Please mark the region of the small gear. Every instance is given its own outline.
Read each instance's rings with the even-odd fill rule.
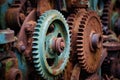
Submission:
[[[55,10],[51,10],[47,11],[39,17],[41,18],[39,20],[38,18],[38,23],[33,34],[33,43],[32,50],[34,66],[39,75],[41,75],[44,79],[49,80],[53,80],[58,78],[59,76],[63,71],[67,63],[69,57],[70,49],[70,40],[68,26],[66,22],[66,21],[61,13]]]
[[[96,71],[98,67],[100,62],[100,58],[102,51],[102,26],[99,18],[96,13],[92,11],[89,11],[80,17],[82,18],[78,21],[80,22],[79,28],[77,34],[77,41],[76,39],[77,45],[76,44],[77,49],[77,53],[79,62],[83,68],[83,69],[89,73],[92,73]]]

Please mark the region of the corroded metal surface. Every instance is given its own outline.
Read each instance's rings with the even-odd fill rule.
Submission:
[[[100,60],[102,48],[102,30],[101,26],[102,26],[100,22],[99,18],[96,14],[96,13],[90,11],[83,15],[80,21],[80,23],[81,23],[79,28],[79,32],[77,32],[77,37],[78,39],[76,40],[77,42],[78,59],[80,63],[86,71],[91,72],[89,73],[96,71],[96,70],[98,67]],[[92,36],[96,34],[97,35],[96,39],[97,40],[93,39],[94,37]],[[94,41],[96,42],[94,45]],[[93,46],[96,45],[96,47]],[[94,64],[96,65],[93,65]]]
[[[80,73],[81,69],[79,64],[76,64],[73,69],[72,73],[71,78],[70,80],[79,80],[80,78]]]
[[[69,57],[70,41],[68,29],[68,26],[62,14],[55,10],[50,10],[41,15],[39,21],[38,19],[38,24],[36,25],[35,30],[33,34],[33,42],[32,51],[34,66],[39,75],[42,75],[43,78],[47,80],[51,79],[52,80],[53,80],[59,77],[59,76],[63,71],[64,70],[67,63]]]
[[[1,70],[3,71],[1,72],[6,74],[1,74],[5,77],[1,78],[0,76],[0,79],[7,80],[22,80],[22,74],[20,70],[19,71],[18,66],[17,59],[15,58],[7,58],[9,59],[5,59],[1,61],[2,65],[2,67],[0,69]]]
[[[119,33],[120,29],[120,17],[119,12],[120,14],[119,0],[0,0],[0,80],[47,80],[99,80],[101,79],[106,80],[110,80],[120,78],[120,68],[119,70],[120,64],[120,37]],[[112,19],[112,29],[111,26],[111,21]],[[111,12],[114,10],[113,15]],[[67,23],[66,22],[65,18],[67,19]],[[101,25],[101,20],[102,22],[103,25]],[[70,38],[68,37],[70,33]],[[116,7],[113,9],[111,8]],[[69,55],[70,52],[70,57]]]
[[[32,53],[31,55],[32,47],[32,36],[34,29],[34,28],[36,25],[35,18],[36,20],[35,13],[36,10],[32,10],[30,13],[30,15],[29,13],[25,20],[22,26],[18,36],[18,42],[17,47],[20,52],[23,52],[24,56],[29,60],[31,60],[31,57]]]
[[[113,51],[120,50],[120,43],[118,42],[105,42],[107,43],[103,43],[103,45],[106,49],[107,48],[108,51]]]
[[[68,17],[68,22],[70,26],[71,38],[71,46],[72,48],[71,55],[74,51],[73,55],[77,53],[78,57],[78,59],[83,68],[88,72],[92,73],[92,72],[96,71],[96,70],[98,67],[100,59],[101,52],[99,51],[102,51],[102,35],[101,37],[102,33],[101,24],[99,19],[97,15],[93,12],[86,12],[85,10],[81,10],[76,13],[76,15],[73,14],[71,17]],[[94,66],[90,64],[92,64],[97,64]],[[75,22],[74,19],[74,18],[76,18]],[[74,52],[75,50],[77,52]],[[77,17],[74,17],[75,16]]]
[[[14,31],[12,30],[7,29],[9,30],[0,30],[0,44],[5,44],[11,42],[12,42],[16,39],[14,37]]]

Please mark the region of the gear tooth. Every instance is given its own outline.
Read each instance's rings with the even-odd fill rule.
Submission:
[[[35,42],[33,42],[32,44],[33,46],[37,46],[39,45]]]
[[[33,61],[35,64],[38,64],[38,61],[40,64],[40,60],[37,56],[39,55],[33,54],[32,53],[33,57],[32,55]]]
[[[38,22],[35,28],[35,29],[39,29],[41,26],[40,22],[39,24]]]
[[[38,72],[36,73],[40,73],[41,71],[42,70],[38,67],[42,67],[40,65],[36,63],[34,66],[36,71]]]
[[[71,31],[70,33],[69,31],[70,37],[71,39],[72,36]]]
[[[87,12],[86,14],[85,12],[85,16],[91,16],[88,14],[91,12]],[[87,18],[88,18],[89,17],[87,17]]]
[[[33,29],[36,31],[34,32],[39,32],[41,31],[37,28]]]
[[[84,59],[84,57],[78,57],[78,60],[79,58],[81,65],[82,63],[82,62]]]
[[[79,44],[83,44],[83,40],[77,40],[75,41]]]
[[[76,46],[79,48],[83,48],[83,45],[77,44]]]
[[[37,33],[40,32],[40,25],[37,25],[34,30],[36,31],[33,31]]]
[[[68,21],[69,26],[70,25],[73,25],[74,23],[70,21]]]
[[[33,58],[38,60],[41,61],[39,59],[40,55],[37,55],[33,54]],[[34,57],[34,55],[35,55],[35,56]]]
[[[72,31],[69,32],[71,38],[72,35]]]
[[[108,17],[103,17],[102,19],[106,21],[107,19],[108,21]]]
[[[102,17],[104,17],[108,16],[108,13],[106,11]]]
[[[33,38],[38,36],[40,35],[36,32],[33,33]]]
[[[36,21],[40,22],[42,20],[39,19]]]
[[[103,24],[105,26],[109,25],[108,24],[108,21],[104,21]]]
[[[39,45],[38,47],[38,45],[34,45],[34,43],[32,49],[34,50],[38,50]],[[38,41],[33,41],[36,43]]]
[[[77,36],[83,36],[83,33],[81,32],[76,33],[79,35]]]
[[[69,29],[72,29],[73,27],[73,25],[69,25]],[[68,22],[68,24],[69,24],[69,23]]]
[[[79,52],[83,52],[83,48],[77,48],[78,53]]]
[[[84,56],[83,51],[79,51],[78,53],[80,54],[77,54],[79,58],[78,59],[83,61],[84,60]]]
[[[34,55],[38,55],[36,54],[39,53],[39,50],[32,50],[32,54]]]
[[[72,17],[73,20],[73,17],[77,16],[74,14],[72,14],[69,16]]]
[[[37,36],[34,36],[33,38],[33,42],[31,43],[37,43],[38,41],[38,40]]]
[[[69,23],[74,21],[73,17],[69,17],[67,20],[68,24]]]
[[[85,68],[87,66],[86,63],[83,59],[81,59],[80,64]]]
[[[82,20],[86,21],[86,19],[87,18],[83,17]]]
[[[33,32],[33,34],[38,34],[39,36],[38,32]]]
[[[34,56],[36,56],[38,52],[35,51],[31,54]]]
[[[70,31],[68,32],[72,34],[71,31],[72,33],[72,30],[68,30]]]
[[[36,65],[34,65],[37,71],[40,71],[40,67],[39,69],[40,65],[38,62],[34,61],[35,63],[34,64]]]
[[[44,16],[40,16],[39,19],[39,21],[37,22],[42,23],[42,20],[44,20]],[[43,15],[44,15],[44,14],[43,13]]]
[[[89,73],[89,70],[86,64],[84,62],[82,66],[83,68],[83,69],[88,71]]]
[[[83,40],[83,37],[79,36],[77,36],[78,41],[79,40]]]
[[[85,21],[80,21],[81,24],[85,24]]]
[[[80,57],[83,57],[85,55],[81,54],[84,52],[83,51],[79,52],[80,53],[76,56]],[[78,59],[79,59],[79,58],[78,57]]]
[[[81,49],[77,49],[77,53],[83,53],[83,50]],[[83,54],[79,54],[77,55],[83,56]]]
[[[82,15],[87,18],[89,17],[86,15]]]
[[[85,26],[81,24],[82,25],[79,25],[80,28],[84,28]]]
[[[84,32],[84,30],[83,29],[79,29],[80,32]]]
[[[46,79],[45,76],[45,75],[42,70],[41,73],[40,73],[42,77]]]
[[[38,50],[37,46],[33,46],[32,49],[33,50]]]

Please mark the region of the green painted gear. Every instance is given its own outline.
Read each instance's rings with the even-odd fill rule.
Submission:
[[[70,52],[70,37],[68,27],[68,23],[67,25],[66,21],[61,13],[56,10],[49,10],[42,14],[38,20],[37,27],[36,25],[35,30],[33,34],[33,43],[32,50],[33,60],[34,66],[37,72],[45,79],[49,80],[53,80],[57,78],[63,71],[64,70],[68,60]],[[63,45],[61,50],[61,47],[62,43],[64,43],[64,48]]]

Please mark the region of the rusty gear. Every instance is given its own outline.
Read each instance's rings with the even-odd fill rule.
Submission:
[[[83,14],[79,20],[78,21],[80,22],[79,27],[77,34],[77,38],[76,42],[77,42],[76,48],[77,46],[77,51],[79,63],[80,63],[83,69],[89,73],[92,73],[96,71],[99,65],[100,61],[100,57],[102,52],[101,53],[102,49],[102,36],[101,38],[102,33],[102,29],[101,25],[102,26],[99,18],[96,13],[92,11],[88,11],[87,13]]]
[[[76,61],[76,52],[77,54],[76,50],[76,46],[75,45],[77,44],[75,40],[77,39],[76,34],[77,31],[79,26],[79,21],[76,21],[78,18],[79,17],[86,12],[85,9],[81,9],[77,8],[79,9],[75,9],[72,14],[71,13],[67,19],[67,23],[69,24],[69,29],[71,41],[70,40],[71,43],[70,48],[71,46],[70,53],[70,62],[71,60],[74,64],[75,62],[73,61]]]
[[[78,16],[76,16],[79,11],[79,9],[77,9],[73,11],[67,18],[67,22],[69,25],[69,32],[71,40],[69,41],[71,42],[70,47],[71,47],[70,50],[70,55],[69,62],[66,64],[68,65],[65,70],[65,73],[64,80],[70,80],[71,76],[72,75],[71,70],[73,70],[75,64],[79,62],[75,62],[77,61],[77,57],[75,53],[76,53],[75,50],[76,52],[75,47],[74,45],[76,44],[74,42],[74,38],[72,37],[76,37],[71,35],[73,35],[73,31],[72,30],[74,29],[75,25],[74,26],[76,18]],[[73,45],[72,43],[73,43],[74,43]]]
[[[71,14],[68,18],[67,20],[70,27],[69,26],[71,37],[71,53],[70,60],[75,61],[76,54],[77,54],[79,63],[80,63],[83,69],[89,73],[92,73],[96,71],[98,67],[100,59],[101,51],[102,51],[101,44],[102,40],[101,36],[102,32],[100,19],[99,18],[95,12],[89,11],[88,12],[84,9],[79,9],[74,12],[76,13]],[[72,59],[71,57],[72,55]]]
[[[106,34],[108,34],[108,28],[110,28],[110,19],[112,7],[111,1],[112,2],[111,0],[105,0],[104,5],[105,3],[104,7],[103,12],[101,17],[103,26],[103,32]]]

